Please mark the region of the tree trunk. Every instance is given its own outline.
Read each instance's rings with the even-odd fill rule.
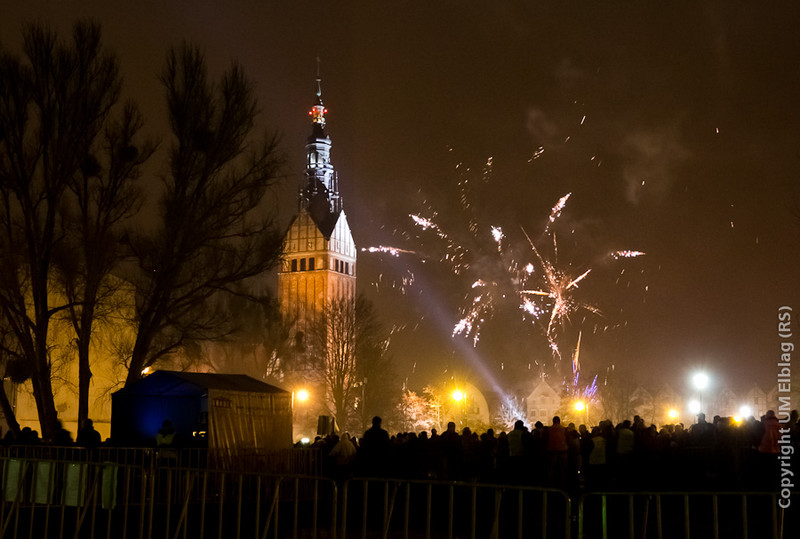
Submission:
[[[11,404],[5,391],[5,385],[0,381],[1,386],[0,389],[0,410],[4,415],[6,422],[8,425],[9,429],[18,435],[20,431],[20,427]]]
[[[142,378],[142,371],[144,368],[147,352],[149,348],[149,332],[141,330],[141,325],[133,349],[126,379],[125,386],[126,387]]]
[[[79,372],[78,419],[78,429],[82,428],[89,416],[89,393],[92,375],[90,367],[90,348],[97,294],[97,285],[86,289],[85,299],[80,316],[81,320],[77,337]],[[94,281],[100,281],[97,277]]]
[[[81,335],[78,339],[79,380],[78,411],[78,428],[80,429],[85,423],[89,416],[89,392],[92,374],[89,362],[89,339]]]
[[[43,439],[52,439],[56,432],[56,423],[58,419],[55,407],[51,382],[49,374],[49,368],[47,368],[48,373],[46,376],[42,374],[38,373],[32,378],[34,392],[34,396],[37,408]]]

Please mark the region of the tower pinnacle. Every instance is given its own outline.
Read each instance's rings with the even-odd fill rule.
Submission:
[[[312,122],[320,127],[324,128],[325,124],[325,114],[327,113],[327,109],[325,108],[321,97],[322,93],[321,88],[320,65],[320,57],[315,58],[317,62],[316,93],[316,101],[309,114],[312,118]]]
[[[307,156],[306,167],[306,184],[301,193],[300,204],[309,208],[314,218],[321,222],[328,215],[338,213],[341,209],[341,201],[338,191],[338,182],[330,158],[331,141],[325,129],[327,110],[322,102],[321,79],[319,75],[319,57],[317,60],[316,97],[315,103],[309,112],[312,120],[312,132],[306,145]]]

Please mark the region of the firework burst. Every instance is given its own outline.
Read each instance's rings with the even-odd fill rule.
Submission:
[[[408,254],[424,260],[438,259],[454,275],[469,278],[464,288],[458,319],[452,326],[452,335],[467,337],[477,348],[483,326],[501,310],[515,309],[522,314],[522,318],[540,329],[548,344],[554,359],[562,360],[562,346],[566,346],[572,353],[572,386],[578,391],[580,380],[580,332],[576,343],[570,339],[570,345],[562,344],[568,338],[566,330],[578,313],[601,317],[600,308],[580,298],[579,288],[593,273],[588,265],[560,265],[558,243],[555,231],[573,193],[566,193],[557,200],[543,220],[542,232],[535,241],[521,226],[521,235],[516,240],[507,233],[510,229],[497,222],[487,222],[478,218],[473,200],[482,200],[474,196],[475,189],[490,179],[493,160],[488,159],[478,180],[462,165],[457,166],[459,213],[442,217],[432,208],[409,215],[415,229],[418,247],[414,250],[380,246],[366,249],[370,252],[388,253],[393,256]],[[618,250],[608,254],[614,259],[632,258],[644,255],[640,250]],[[597,389],[595,381],[579,391],[589,399]]]

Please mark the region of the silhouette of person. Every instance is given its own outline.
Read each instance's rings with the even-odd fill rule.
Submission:
[[[63,426],[60,420],[56,420],[56,429],[55,434],[52,441],[53,445],[60,446],[69,446],[73,445],[72,437],[69,431],[63,428]]]
[[[162,422],[162,426],[159,430],[156,437],[156,444],[158,448],[167,447],[174,447],[175,445],[176,432],[170,420],[166,419]]]
[[[101,438],[99,432],[94,429],[92,420],[87,418],[84,422],[83,427],[78,432],[76,440],[76,444],[87,448],[93,448],[99,446],[101,442]]]
[[[385,472],[385,466],[390,448],[390,439],[387,431],[381,427],[382,419],[378,416],[374,416],[372,420],[372,426],[366,430],[360,444],[362,460],[364,466],[364,470],[367,475],[383,476]]]
[[[547,430],[547,439],[546,446],[548,465],[547,473],[548,483],[553,486],[566,490],[567,470],[567,455],[568,449],[566,433],[566,429],[561,425],[559,416],[554,416],[552,425]]]

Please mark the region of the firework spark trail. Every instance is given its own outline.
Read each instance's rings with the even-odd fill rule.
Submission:
[[[550,225],[553,224],[560,215],[572,193],[570,192],[563,196],[559,200],[556,204],[552,209],[549,218],[549,222],[545,229],[545,233],[549,232]]]
[[[642,256],[646,254],[645,252],[632,250],[621,250],[613,252],[611,255],[614,259],[625,258],[633,258]]]
[[[371,246],[373,247],[362,248],[361,251],[363,252],[376,253],[384,253],[389,254],[395,257],[399,257],[401,253],[404,254],[410,254],[414,255],[418,254],[415,251],[403,249],[395,247],[387,246]]]

